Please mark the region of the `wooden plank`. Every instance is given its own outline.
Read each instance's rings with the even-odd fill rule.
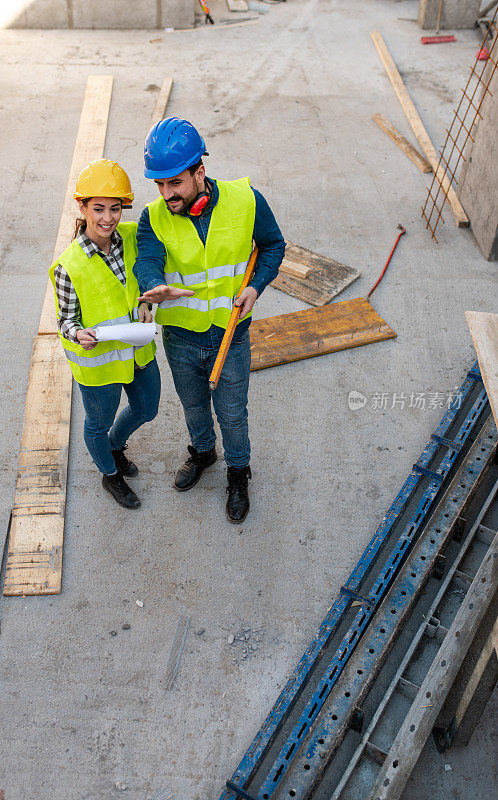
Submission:
[[[414,164],[424,173],[432,173],[432,168],[430,164],[411,144],[381,113],[375,113],[372,118],[379,126],[397,145]]]
[[[113,75],[93,75],[88,78],[67,185],[53,259],[54,261],[71,241],[76,217],[76,205],[73,195],[77,178],[82,169],[91,161],[103,156],[108,117],[112,91]],[[39,335],[58,333],[55,313],[52,283],[48,279],[38,331]]]
[[[372,32],[371,37],[409,122],[420,144],[425,155],[442,185],[457,222],[458,227],[468,227],[470,222],[453,188],[450,183],[442,166],[438,166],[439,158],[426,130],[409,94],[398,70],[379,32]]]
[[[50,594],[61,592],[62,554],[70,423],[72,376],[57,335],[44,335],[34,339],[26,399],[24,421],[6,564],[4,588],[4,595]]]
[[[312,267],[294,262],[285,256],[279,268],[279,272],[294,277],[296,277],[302,280],[307,278],[312,268]]]
[[[54,594],[61,591],[62,573],[62,558],[72,386],[72,376],[57,333],[52,284],[48,280],[38,334],[34,339],[29,376],[15,496],[10,529],[4,588],[4,595]],[[75,218],[73,193],[78,174],[89,161],[102,157],[113,82],[112,76],[107,75],[88,78],[53,259],[70,243]]]
[[[466,316],[476,351],[482,376],[495,421],[498,426],[498,314],[470,311],[466,311]]]
[[[305,270],[310,269],[305,279],[293,276],[282,271],[272,283],[273,287],[315,306],[321,306],[327,304],[342,291],[360,276],[360,272],[352,268],[306,249],[292,243],[287,243],[284,261],[302,266]]]
[[[324,354],[397,337],[395,333],[364,298],[356,298],[352,300],[335,303],[331,305],[253,321],[250,328],[252,358],[250,370],[254,371]]]
[[[163,119],[169,99],[173,83],[173,77],[166,77],[158,94],[150,125],[151,129],[156,124]]]
[[[377,776],[374,786],[368,796],[368,800],[399,800],[409,777],[433,727],[443,702],[460,669],[461,664],[498,585],[497,557],[498,553],[498,534],[485,556],[454,620],[444,639],[412,705]]]

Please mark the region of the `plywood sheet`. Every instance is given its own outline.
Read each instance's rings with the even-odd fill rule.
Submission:
[[[498,314],[470,311],[466,311],[466,316],[476,351],[481,372],[495,421],[498,426]]]
[[[32,352],[15,494],[6,564],[4,595],[48,594],[61,592],[62,554],[70,423],[72,376],[57,335],[35,336]]]
[[[396,334],[363,297],[336,303],[329,306],[310,309],[253,321],[250,328],[252,357],[251,362],[251,371],[267,368],[340,350],[355,347],[396,337]]]
[[[305,279],[300,278],[281,272],[272,283],[273,287],[315,306],[319,306],[327,304],[342,291],[360,276],[360,272],[352,268],[289,242],[286,247],[284,263],[298,264],[309,271]]]

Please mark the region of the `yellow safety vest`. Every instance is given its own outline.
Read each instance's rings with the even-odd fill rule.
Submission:
[[[213,324],[223,328],[227,325],[233,305],[233,301],[241,285],[251,252],[255,215],[255,197],[247,177],[232,181],[218,181],[219,199],[213,210],[205,246],[201,241],[193,223],[187,216],[171,214],[162,196],[148,205],[150,224],[156,236],[166,248],[165,283],[171,286],[191,289],[195,296],[164,300],[158,305],[155,317],[157,324],[178,326],[197,332],[206,331]]]
[[[60,263],[69,275],[79,301],[81,313],[81,322],[84,328],[94,328],[98,326],[110,326],[138,320],[138,307],[139,287],[132,270],[137,254],[136,236],[137,222],[118,223],[117,229],[123,240],[126,277],[126,288],[97,253],[88,257],[75,239],[51,267],[48,273],[54,287],[56,313],[59,309],[55,287],[54,270]],[[135,363],[143,367],[154,358],[156,347],[155,341],[139,348],[117,341],[100,342],[92,350],[86,350],[79,344],[68,340],[59,333],[64,350],[74,377],[77,382],[86,386],[100,386],[112,383],[128,383],[133,382]]]

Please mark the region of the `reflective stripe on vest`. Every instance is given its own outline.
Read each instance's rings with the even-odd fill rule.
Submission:
[[[76,240],[72,242],[50,269],[49,273],[54,289],[56,308],[58,312],[57,295],[55,291],[55,267],[60,263],[69,275],[79,301],[83,328],[110,327],[138,320],[138,303],[139,291],[138,284],[132,270],[137,254],[136,237],[137,223],[127,222],[118,224],[117,229],[123,239],[123,251],[126,275],[126,287],[96,253],[88,258]],[[90,350],[86,350],[78,343],[68,340],[59,333],[74,379],[85,386],[100,386],[112,383],[130,383],[134,380],[135,363],[143,367],[154,358],[156,346],[154,341],[144,347],[136,348],[120,341],[99,342]]]
[[[214,280],[226,277],[232,277],[244,274],[249,261],[244,261],[234,265],[228,265],[209,268],[207,272],[209,280]],[[177,283],[184,286],[189,287],[205,281],[206,277],[206,272],[201,272],[182,276],[180,272],[171,273],[167,272],[165,278],[168,285]]]
[[[202,313],[206,313],[210,310],[221,309],[226,309],[231,312],[233,305],[233,298],[222,296],[209,301],[199,300],[194,297],[182,297],[163,301],[157,306],[164,309],[181,307],[198,311]]]
[[[200,332],[205,331],[213,324],[226,328],[233,305],[233,301],[241,285],[251,252],[255,213],[255,198],[248,178],[228,182],[218,180],[219,198],[213,210],[204,246],[191,220],[184,215],[172,215],[162,197],[148,205],[150,224],[156,236],[164,245],[166,253],[165,282],[173,287],[192,289],[194,297],[168,299],[158,304],[155,320],[162,325],[172,325]]]
[[[115,349],[101,355],[93,356],[86,356],[78,355],[71,351],[66,350],[66,356],[69,361],[83,367],[94,368],[109,364],[114,361],[120,361],[124,362],[129,361],[134,361],[134,349],[131,345],[128,349],[123,350],[119,349]]]

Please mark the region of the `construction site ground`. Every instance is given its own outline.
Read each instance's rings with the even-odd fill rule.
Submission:
[[[105,493],[82,439],[83,414],[79,390],[74,388],[64,550],[63,592],[58,596],[0,598],[1,697],[0,786],[8,800],[111,800],[118,796],[148,800],[168,786],[176,800],[216,800],[440,419],[448,399],[476,358],[464,314],[466,310],[495,311],[495,267],[483,259],[470,230],[457,229],[449,209],[435,243],[425,229],[420,214],[428,181],[371,119],[379,111],[416,143],[372,42],[369,31],[381,31],[435,145],[439,147],[480,42],[477,30],[457,31],[455,44],[421,46],[416,0],[287,0],[242,25],[179,31],[0,31],[1,65],[1,337],[0,531],[6,536],[13,497],[30,357],[55,241],[87,76],[111,73],[115,78],[105,153],[128,169],[135,193],[134,207],[124,218],[137,220],[144,204],[156,198],[156,187],[143,177],[143,144],[158,90],[166,75],[175,78],[167,113],[189,118],[207,138],[207,175],[227,179],[248,175],[269,200],[286,239],[361,270],[362,275],[338,299],[366,296],[385,262],[401,222],[407,231],[371,303],[397,334],[397,339],[253,373],[249,405],[252,451],[251,512],[240,528],[225,521],[225,467],[221,457],[190,493],[178,494],[171,486],[188,444],[184,418],[162,350],[157,346],[163,386],[159,416],[134,436],[128,449],[141,472],[132,482],[143,502],[139,512],[123,510]],[[439,755],[429,740],[405,791],[403,800],[491,800],[496,797],[496,699],[489,704],[468,747]],[[163,679],[178,619],[187,613],[191,624],[174,687],[167,692]],[[303,309],[305,304],[270,287],[256,304],[257,318]],[[234,18],[220,0],[209,4],[215,20]],[[367,403],[356,411],[347,406],[349,391],[362,392]],[[410,408],[411,393],[423,395],[425,404]]]

